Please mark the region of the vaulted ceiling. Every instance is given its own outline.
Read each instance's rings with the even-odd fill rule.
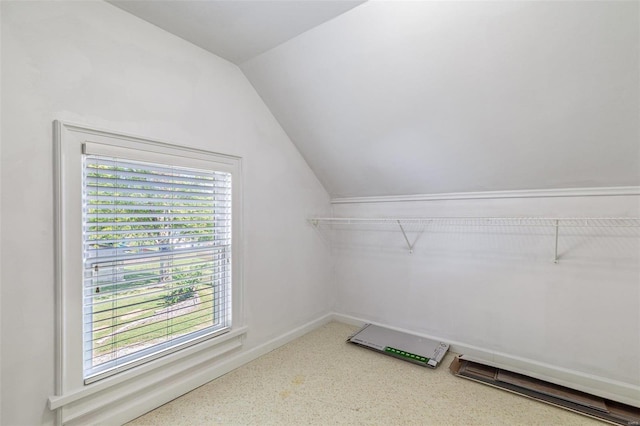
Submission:
[[[234,63],[239,64],[264,52],[364,2],[364,0],[106,0],[110,3]]]
[[[640,186],[640,2],[534,1],[462,2],[400,1],[340,2],[326,1],[241,1],[165,1],[138,2],[112,1],[116,5],[238,64],[332,196],[402,195],[499,190],[626,186]]]

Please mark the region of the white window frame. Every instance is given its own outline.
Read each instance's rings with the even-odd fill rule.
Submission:
[[[80,418],[87,413],[88,407],[94,410],[128,393],[128,386],[132,395],[140,390],[140,381],[132,379],[143,377],[152,387],[154,374],[159,382],[174,373],[192,368],[195,362],[208,362],[240,347],[246,332],[243,309],[242,250],[242,163],[239,157],[179,146],[153,140],[101,130],[67,122],[55,121],[54,126],[55,263],[56,341],[56,395],[49,398],[50,409],[57,410],[57,422],[61,424]],[[117,156],[130,154],[130,159],[160,163],[170,160],[170,165],[202,168],[203,163],[209,165],[215,170],[232,174],[232,308],[231,329],[227,332],[158,358],[90,384],[85,384],[83,367],[82,318],[82,283],[83,279],[82,258],[82,201],[83,147],[85,143],[98,144],[107,152],[111,151]],[[118,396],[113,394],[116,387]]]

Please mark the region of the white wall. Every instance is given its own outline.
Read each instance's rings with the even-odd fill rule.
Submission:
[[[2,425],[52,424],[54,417],[47,407],[47,398],[54,393],[54,313],[52,120],[60,119],[243,157],[244,173],[244,253],[247,324],[250,328],[241,354],[327,313],[332,305],[332,292],[325,287],[330,282],[329,251],[304,218],[329,212],[328,195],[240,70],[234,65],[103,2],[1,2],[2,23],[2,246],[2,331],[1,371],[2,375]]]
[[[487,228],[444,226],[428,229],[418,238],[413,254],[409,254],[402,234],[394,227],[376,231],[345,230],[325,232],[333,240],[337,295],[336,311],[345,315],[437,337],[454,343],[455,348],[490,361],[501,362],[557,380],[567,380],[593,392],[638,403],[640,397],[640,228],[599,228],[559,229],[559,264],[554,264],[554,232],[552,228],[494,227]],[[620,196],[493,199],[341,204],[334,204],[334,214],[340,217],[433,216],[470,217],[586,217],[640,217],[640,196]],[[408,232],[410,240],[419,234]]]

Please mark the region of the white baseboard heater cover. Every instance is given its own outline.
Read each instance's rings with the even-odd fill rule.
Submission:
[[[371,324],[366,324],[360,330],[350,337],[346,341],[372,350],[426,367],[435,368],[441,362],[449,348],[449,344],[425,338]]]

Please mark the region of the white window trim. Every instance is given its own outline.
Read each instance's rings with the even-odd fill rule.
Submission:
[[[115,400],[141,392],[141,383],[146,388],[157,385],[168,378],[181,374],[196,365],[211,361],[239,348],[242,344],[247,330],[244,321],[243,303],[244,299],[242,257],[242,161],[240,157],[180,146],[144,138],[102,130],[56,120],[54,124],[54,140],[55,260],[56,364],[56,384],[55,395],[49,398],[49,408],[56,411],[56,422],[62,424],[80,418],[111,403]],[[232,268],[232,327],[229,332],[162,357],[94,383],[85,385],[83,377],[82,348],[81,294],[82,278],[81,201],[82,145],[87,142],[97,143],[115,152],[133,149],[151,157],[156,154],[173,156],[179,164],[185,159],[202,160],[215,163],[218,170],[231,172],[233,178],[232,201],[233,205],[232,252],[233,261]]]

